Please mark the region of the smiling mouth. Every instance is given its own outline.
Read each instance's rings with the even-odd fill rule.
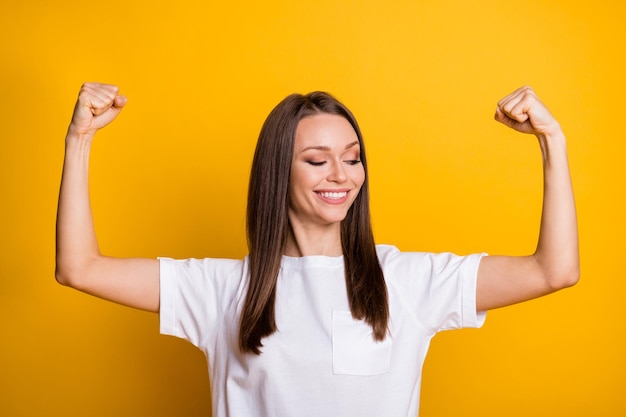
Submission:
[[[346,197],[347,195],[347,191],[344,191],[340,192],[318,192],[316,193],[324,198],[331,199],[341,199]]]

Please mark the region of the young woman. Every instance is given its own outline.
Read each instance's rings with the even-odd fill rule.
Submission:
[[[559,125],[529,87],[519,88],[497,104],[495,119],[520,132],[534,134],[539,140],[544,162],[544,202],[538,244],[534,254],[522,257],[415,253],[404,253],[391,246],[375,245],[370,225],[366,155],[361,133],[352,112],[331,96],[320,92],[286,97],[269,115],[261,131],[254,158],[249,187],[247,221],[249,255],[243,260],[208,259],[196,260],[115,259],[100,254],[93,224],[88,193],[88,166],[91,143],[97,130],[112,122],[127,102],[115,86],[89,83],[82,86],[66,138],[66,151],[57,220],[57,280],[62,284],[125,305],[160,313],[161,332],[184,338],[203,350],[207,357],[211,381],[214,416],[417,416],[422,366],[430,340],[441,329],[482,326],[485,311],[538,297],[575,284],[579,275],[577,225],[564,136]]]

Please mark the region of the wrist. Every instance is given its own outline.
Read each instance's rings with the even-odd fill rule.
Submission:
[[[549,133],[539,134],[537,136],[541,149],[544,162],[547,163],[554,160],[554,158],[558,159],[567,159],[567,148],[565,135],[560,128]]]
[[[70,124],[70,125],[66,134],[66,144],[73,143],[90,143],[93,139],[95,132],[82,131],[78,129],[74,126]]]
[[[539,140],[550,142],[565,142],[565,136],[559,123],[555,120],[549,125],[545,126],[535,133]]]
[[[84,133],[74,132],[70,129],[67,133],[65,140],[65,151],[66,157],[73,158],[78,157],[76,158],[82,159],[85,155],[87,158],[90,153],[93,135],[88,134]]]

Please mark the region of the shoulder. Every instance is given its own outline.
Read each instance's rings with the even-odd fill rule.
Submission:
[[[410,252],[400,251],[396,246],[390,245],[377,245],[376,247],[379,260],[386,276],[390,273],[392,274],[401,273],[399,274],[410,273],[411,275],[420,274],[434,276],[444,274],[447,272],[462,269],[469,264],[473,265],[478,263],[483,254],[459,255],[449,252],[434,253],[430,252]]]
[[[159,258],[161,275],[166,275],[189,279],[193,280],[197,279],[201,280],[206,279],[221,279],[237,277],[244,277],[247,270],[247,257],[242,260],[235,259],[215,258],[205,258],[199,259],[193,258],[183,259]]]
[[[193,269],[218,268],[232,269],[242,267],[247,261],[247,257],[243,259],[217,258],[192,258],[178,259],[166,257],[159,257],[158,260],[163,264],[168,264],[175,265],[178,267]]]
[[[182,259],[160,258],[160,281],[162,300],[173,296],[185,299],[187,304],[192,305],[204,306],[197,311],[204,311],[209,307],[223,312],[234,300],[238,300],[244,294],[248,279],[247,266],[247,259],[242,260],[213,258],[195,259],[196,258]]]
[[[405,252],[400,250],[394,245],[380,244],[376,246],[376,250],[379,260],[383,269],[390,267],[397,267],[403,265],[411,265],[411,264],[424,266],[432,263],[437,254],[425,252]]]

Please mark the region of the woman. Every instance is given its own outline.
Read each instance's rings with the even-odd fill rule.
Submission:
[[[368,190],[365,151],[359,127],[348,109],[328,94],[290,95],[271,112],[261,131],[253,163],[249,188],[247,225],[250,255],[243,260],[117,259],[99,254],[88,197],[88,158],[93,135],[117,116],[127,101],[114,86],[88,82],[81,89],[68,132],[57,224],[57,281],[113,302],[160,313],[161,332],[185,338],[205,352],[209,364],[214,416],[323,416],[406,416],[418,413],[421,370],[430,339],[441,329],[482,326],[485,311],[541,296],[577,283],[579,272],[577,225],[565,143],[560,126],[529,87],[520,88],[497,103],[495,119],[520,132],[534,134],[540,142],[544,164],[544,203],[537,251],[524,257],[411,253],[403,253],[391,246],[375,245],[369,221]]]

